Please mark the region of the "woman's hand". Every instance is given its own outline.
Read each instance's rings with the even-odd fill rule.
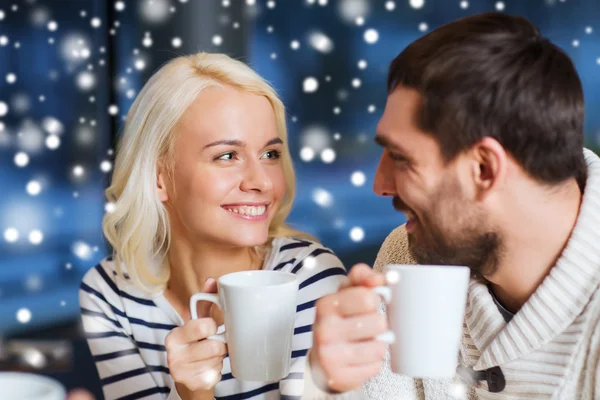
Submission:
[[[217,332],[217,325],[214,319],[208,317],[187,321],[183,326],[175,328],[167,335],[165,342],[168,364],[171,376],[176,384],[179,395],[184,400],[206,398],[213,398],[214,387],[220,381],[224,357],[227,353],[227,345],[219,341],[205,339]],[[204,285],[203,292],[216,292],[216,282],[210,278]],[[199,302],[199,315],[209,315],[211,303]]]

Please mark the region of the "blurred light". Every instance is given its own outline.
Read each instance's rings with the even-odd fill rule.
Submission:
[[[462,400],[466,400],[468,399],[468,395],[466,386],[461,382],[454,382],[449,385],[448,390],[448,394],[455,399]]]
[[[309,269],[309,270],[314,269],[317,265],[316,257],[310,256],[308,257],[306,257],[303,261],[303,267]]]
[[[215,35],[212,37],[212,41],[213,45],[218,46],[220,46],[222,44],[223,40],[221,36],[219,35]]]
[[[277,54],[275,53],[271,53],[271,59],[275,60],[277,58]]]
[[[370,10],[370,6],[368,1],[364,0],[342,0],[338,2],[338,11],[342,19],[348,23],[354,23],[357,17],[364,17],[368,15]]]
[[[79,63],[90,57],[91,54],[89,42],[88,38],[82,34],[76,33],[71,33],[61,39],[60,48],[61,55],[64,59],[73,63]]]
[[[377,42],[379,37],[378,32],[374,29],[370,28],[372,29],[367,29],[364,34],[364,40],[369,44],[373,44]]]
[[[5,12],[2,10],[0,10],[0,21],[3,20],[4,20],[5,16]]]
[[[126,94],[127,98],[131,99],[134,98],[135,94],[135,91],[132,89],[128,89],[130,90],[127,90]]]
[[[598,62],[596,63],[600,65],[600,57],[598,58],[597,58],[596,62]]]
[[[331,141],[329,132],[327,128],[323,126],[319,125],[310,125],[303,129],[300,135],[300,139],[302,148],[308,148],[315,153],[319,153],[323,150],[331,146]]]
[[[424,22],[423,22],[419,24],[419,30],[422,32],[424,32],[428,30],[428,24]]]
[[[116,11],[120,12],[124,10],[125,10],[125,3],[122,1],[118,1],[115,3],[115,7]]]
[[[55,135],[59,135],[63,133],[63,128],[64,128],[61,122],[55,118],[53,117],[47,117],[42,120],[42,125],[44,129],[47,133]]]
[[[26,308],[22,308],[17,311],[16,315],[17,321],[23,324],[24,324],[28,323],[31,319],[32,315],[30,310]]]
[[[290,47],[294,50],[298,50],[300,48],[300,44],[299,41],[295,40],[294,40],[290,43]]]
[[[317,79],[313,77],[308,77],[304,79],[303,84],[303,91],[306,93],[312,93],[316,92],[319,86]]]
[[[238,29],[240,26],[239,22],[234,22],[233,24],[233,28],[236,29]]]
[[[0,46],[6,46],[9,42],[9,40],[7,36],[3,35],[1,36],[0,37]]]
[[[140,11],[142,18],[145,22],[153,23],[157,24],[165,22],[169,15],[169,9],[170,5],[168,0],[155,0],[149,1],[140,1]]]
[[[320,6],[326,6],[328,4],[328,0],[319,0],[318,2]]]
[[[357,242],[361,242],[364,238],[365,234],[363,229],[359,227],[353,227],[350,231],[349,235],[352,241]]]
[[[300,158],[302,161],[309,162],[313,160],[315,156],[315,152],[312,148],[308,147],[303,147],[300,151]]]
[[[230,0],[222,0],[222,6],[225,7],[229,7],[230,5]]]
[[[110,161],[106,160],[105,160],[101,162],[100,167],[101,171],[106,173],[110,172],[112,168],[112,164]]]
[[[355,22],[358,27],[359,26],[363,26],[365,21],[364,18],[365,17],[360,16],[355,19]]]
[[[341,108],[338,106],[337,106],[333,108],[333,113],[337,115],[339,115],[341,112]]]
[[[47,9],[43,8],[35,8],[31,13],[31,19],[32,23],[35,27],[40,28],[47,24],[49,17],[49,13]]]
[[[173,47],[177,48],[181,47],[182,43],[182,42],[181,38],[178,37],[174,37],[176,38],[173,38],[171,43]]]
[[[334,150],[330,148],[325,148],[321,153],[321,159],[323,162],[328,164],[333,162],[336,158],[336,154]]]
[[[24,167],[28,165],[29,161],[29,156],[24,152],[19,152],[15,154],[14,159],[14,163],[19,167]]]
[[[92,250],[90,246],[86,243],[82,241],[78,241],[73,244],[72,249],[73,253],[79,258],[85,260],[87,260],[91,259],[92,255]]]
[[[585,29],[586,34],[592,34],[593,30],[594,29],[590,26],[587,26]]]
[[[41,276],[37,274],[32,274],[27,277],[25,281],[25,286],[28,291],[32,292],[36,292],[42,289],[43,283]]]
[[[62,307],[66,306],[66,301],[62,300],[60,302],[60,306]]]
[[[268,1],[267,2],[267,8],[272,9],[276,7],[276,2],[274,0],[270,0]]]
[[[246,0],[246,4],[249,6],[251,6],[255,5],[256,1],[257,0]]]
[[[397,270],[388,270],[385,275],[387,284],[393,284],[391,285],[398,283],[400,280],[400,274]]]
[[[39,101],[42,102],[46,101],[45,100],[45,96],[44,95],[40,95],[39,97]]]
[[[105,210],[107,213],[111,213],[115,211],[116,207],[114,203],[110,202],[109,202],[105,204]]]
[[[95,85],[95,75],[87,71],[83,71],[78,74],[77,79],[77,84],[79,88],[85,91],[92,89]]]
[[[44,143],[44,136],[43,131],[31,120],[25,119],[19,129],[19,132],[17,138],[20,149],[32,153],[37,152],[43,149]]]
[[[580,43],[580,41],[576,39],[572,41],[572,46],[575,47],[579,47]]]
[[[73,168],[72,172],[75,177],[80,177],[84,175],[85,171],[83,167],[78,165]]]
[[[324,34],[320,32],[313,32],[309,37],[309,42],[312,47],[316,50],[320,52],[325,54],[330,53],[333,49],[334,45],[330,38]]]
[[[504,2],[500,1],[496,3],[495,7],[497,11],[502,11],[505,9],[505,5]]]
[[[368,107],[368,111],[369,113],[373,113],[377,110],[376,109],[375,105],[369,105]]]
[[[334,202],[332,194],[326,190],[321,188],[317,188],[313,190],[312,194],[312,198],[315,203],[324,208],[326,208],[330,207],[333,203]]]
[[[24,93],[16,93],[11,100],[12,104],[11,105],[13,109],[14,110],[18,113],[26,113],[30,108],[30,101],[28,96]]]
[[[146,32],[145,36],[142,41],[143,46],[149,48],[147,47],[151,47],[153,43],[152,39],[150,36],[149,32]]]
[[[83,9],[80,13],[80,15],[83,19],[84,18],[87,16],[87,12],[84,10]]]
[[[37,230],[33,230],[29,233],[28,238],[31,244],[37,245],[41,243],[43,240],[43,234],[41,231]]]
[[[100,27],[102,23],[100,19],[96,17],[91,19],[90,23],[93,28],[98,28]]]
[[[17,79],[16,74],[12,73],[8,73],[6,76],[6,82],[10,84],[11,84],[15,83]]]
[[[19,238],[19,233],[17,229],[13,227],[8,227],[4,232],[4,237],[5,241],[9,243],[13,243],[17,241]]]
[[[425,2],[424,0],[410,0],[409,3],[411,7],[415,9],[419,9],[423,7]]]
[[[28,194],[32,196],[36,196],[39,195],[42,189],[41,185],[38,181],[34,180],[31,180],[26,186],[26,190]]]
[[[342,138],[341,137],[340,133],[334,133],[333,138],[334,136],[334,140],[338,141]]]
[[[367,68],[367,63],[366,61],[361,59],[361,60],[358,61],[358,65],[357,63],[359,69],[363,70]]]
[[[139,71],[145,69],[146,65],[145,61],[141,59],[137,59],[134,64],[134,67]]]
[[[465,0],[464,0],[460,2],[460,7],[463,9],[467,9],[469,6],[469,2]]]
[[[361,80],[357,78],[354,78],[352,81],[352,86],[355,88],[359,88],[361,85]]]
[[[360,171],[355,171],[351,176],[351,181],[353,185],[359,187],[365,184],[366,181],[366,177],[364,173]]]
[[[54,32],[52,31],[56,31],[58,28],[58,24],[54,21],[50,21],[47,25],[48,30]]]
[[[391,11],[393,11],[396,7],[396,5],[394,1],[386,1],[385,6],[386,10]]]
[[[56,135],[48,135],[46,139],[46,145],[50,150],[54,150],[58,148],[60,145],[60,138]]]
[[[118,114],[119,110],[117,105],[110,105],[108,109],[108,113],[112,116],[114,116]]]

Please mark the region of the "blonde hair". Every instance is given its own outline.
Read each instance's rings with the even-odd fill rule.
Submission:
[[[211,86],[229,85],[246,92],[266,97],[273,109],[279,134],[286,149],[282,152],[281,161],[286,181],[286,194],[274,216],[269,229],[269,239],[266,244],[253,249],[258,253],[266,251],[274,237],[296,237],[314,240],[312,236],[294,229],[284,223],[291,209],[295,192],[295,177],[291,159],[287,146],[287,134],[284,106],[272,87],[247,65],[222,54],[199,53],[173,59],[152,76],[140,92],[129,111],[123,135],[116,158],[111,186],[106,191],[106,198],[115,205],[113,212],[105,215],[102,226],[105,235],[113,249],[113,257],[119,274],[123,276],[123,263],[130,277],[139,288],[148,292],[157,292],[164,288],[170,276],[170,268],[167,255],[171,239],[168,212],[158,197],[157,184],[157,164],[163,161],[171,172],[174,165],[176,135],[174,129],[183,114],[202,90]]]

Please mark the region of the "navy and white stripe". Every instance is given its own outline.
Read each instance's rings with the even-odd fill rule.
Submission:
[[[87,273],[83,279],[80,291],[80,301],[83,323],[89,346],[97,367],[106,399],[178,399],[168,368],[164,339],[171,330],[181,324],[181,317],[177,315],[162,294],[148,295],[133,285],[131,280],[118,277],[113,259],[107,258]],[[262,269],[292,272],[299,277],[300,285],[292,351],[292,362],[290,375],[280,382],[245,382],[237,380],[232,376],[228,357],[224,360],[221,380],[215,389],[215,398],[219,400],[263,399],[299,399],[302,394],[304,370],[306,355],[312,344],[312,326],[315,316],[315,304],[317,299],[335,291],[346,274],[346,270],[332,251],[315,242],[286,238],[276,238]]]

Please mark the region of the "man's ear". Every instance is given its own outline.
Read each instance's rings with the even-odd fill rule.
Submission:
[[[474,145],[472,149],[473,161],[473,174],[476,196],[481,199],[485,197],[496,189],[501,186],[506,176],[508,164],[508,156],[502,145],[496,140],[490,137],[484,137],[481,141]]]
[[[159,163],[157,167],[157,180],[156,184],[157,186],[157,190],[159,194],[159,198],[161,202],[165,202],[169,200],[169,197],[167,189],[167,171],[163,164]]]

